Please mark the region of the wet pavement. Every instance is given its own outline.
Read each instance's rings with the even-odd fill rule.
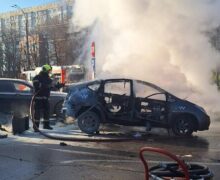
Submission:
[[[16,135],[8,134],[8,138],[0,139],[0,166],[1,180],[25,180],[33,179],[40,180],[49,179],[58,180],[87,179],[91,180],[102,179],[130,180],[137,179],[144,179],[144,169],[138,155],[140,148],[147,146],[163,148],[181,157],[188,162],[193,162],[208,166],[214,172],[214,179],[220,179],[220,145],[219,141],[220,137],[220,122],[213,122],[209,131],[199,132],[195,133],[191,138],[178,138],[161,129],[156,129],[150,134],[136,133],[136,131],[129,131],[129,129],[123,128],[123,131],[116,128],[114,132],[101,131],[99,135],[92,137],[83,134],[76,128],[69,127],[57,130],[53,130],[51,134],[56,135],[70,137],[93,138],[106,138],[111,137],[115,138],[122,137],[136,137],[136,140],[124,142],[67,142],[49,139],[37,133],[33,133],[31,129],[20,135]],[[147,159],[149,163],[154,165],[160,162],[171,161],[155,153],[145,153]],[[140,135],[145,140],[139,140]]]

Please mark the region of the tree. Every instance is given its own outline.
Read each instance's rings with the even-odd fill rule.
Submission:
[[[0,77],[4,77],[5,63],[4,59],[3,44],[1,40],[0,45]]]
[[[84,42],[86,38],[87,34],[87,29],[86,29],[82,31],[71,33],[69,33],[69,23],[68,19],[64,20],[59,18],[59,16],[55,16],[57,17],[50,18],[44,25],[42,31],[46,33],[47,35],[48,40],[49,56],[50,63],[57,65],[69,65],[74,64],[80,55],[82,51]]]
[[[70,17],[63,17],[59,16],[51,17],[47,14],[40,13],[36,15],[36,23],[34,27],[29,27],[29,35],[28,37],[29,47],[30,67],[28,67],[26,56],[27,52],[26,43],[26,39],[24,35],[20,36],[20,35],[16,29],[15,24],[12,20],[10,25],[6,25],[7,28],[2,29],[0,40],[0,77],[19,77],[21,71],[41,66],[44,64],[48,63],[52,65],[70,65],[75,64],[76,60],[80,58],[84,48],[83,45],[89,32],[87,28],[81,31],[71,33],[69,32],[70,26]]]
[[[218,27],[211,32],[208,33],[208,35],[210,38],[210,42],[213,47],[218,51],[220,51],[220,26]],[[212,81],[215,83],[219,90],[220,90],[220,61],[219,64],[216,68],[212,70]]]
[[[1,73],[0,73],[2,77],[18,77],[20,73],[20,70],[21,64],[19,60],[19,55],[18,48],[17,48],[19,40],[18,39],[18,32],[13,28],[13,24],[11,21],[10,27],[6,29],[6,27],[2,32],[1,41],[0,45],[1,45],[0,51],[1,55],[0,54],[1,61],[0,59],[1,65],[0,66]]]

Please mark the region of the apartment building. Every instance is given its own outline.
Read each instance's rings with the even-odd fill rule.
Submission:
[[[4,13],[0,13],[0,41],[4,40],[4,35],[8,33],[14,32],[14,36],[16,40],[16,45],[17,51],[20,61],[24,61],[26,63],[26,67],[30,65],[34,61],[34,57],[31,53],[33,52],[37,54],[39,54],[41,50],[43,51],[47,50],[41,58],[48,58],[54,54],[54,48],[51,42],[51,39],[47,38],[47,34],[42,33],[44,32],[39,33],[36,29],[42,28],[46,26],[52,26],[50,20],[55,17],[64,24],[66,23],[67,25],[73,14],[73,10],[74,0],[65,0],[61,1],[54,1],[54,2],[38,6],[26,8],[22,8],[17,5],[13,5],[16,11],[12,11]],[[2,47],[3,49],[6,47]]]

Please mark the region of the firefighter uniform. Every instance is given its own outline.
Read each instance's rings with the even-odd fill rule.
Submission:
[[[43,128],[46,129],[54,129],[49,125],[50,109],[49,99],[50,95],[50,91],[52,87],[52,80],[49,76],[49,74],[52,69],[53,68],[49,65],[47,64],[42,67],[42,71],[37,75],[33,78],[33,84],[36,95],[34,102],[34,116],[35,124],[39,129],[40,119],[42,114],[44,119],[43,124]],[[36,127],[34,125],[33,127],[35,131],[38,131]]]

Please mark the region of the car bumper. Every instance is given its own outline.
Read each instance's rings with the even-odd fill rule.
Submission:
[[[210,119],[211,118],[207,115],[204,115],[200,120],[198,131],[199,129],[200,131],[203,130],[208,130],[211,122]]]

